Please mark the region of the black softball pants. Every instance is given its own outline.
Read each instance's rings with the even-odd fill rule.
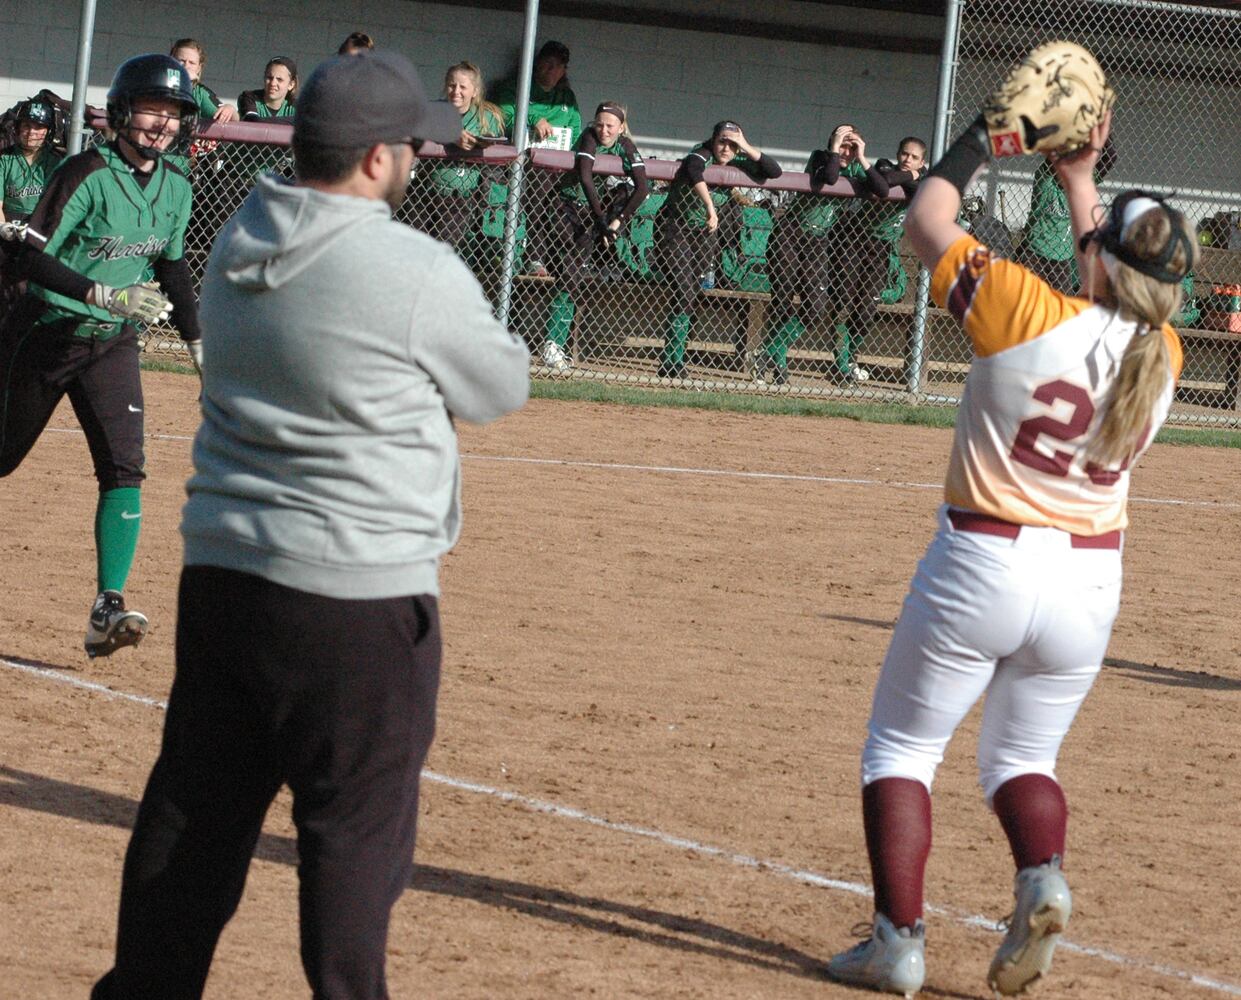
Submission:
[[[796,315],[808,326],[829,308],[832,276],[828,242],[826,237],[808,232],[795,223],[781,221],[773,233],[768,267],[771,285],[771,301],[768,314],[773,327]],[[793,301],[794,295],[800,300],[796,305]]]
[[[120,331],[106,340],[74,335],[78,325],[74,320],[39,323],[46,307],[42,301],[27,295],[13,308],[0,327],[0,478],[16,470],[38,439],[63,396],[67,395],[86,437],[100,491],[139,486],[145,478],[143,446],[143,398],[136,327],[118,324]]]
[[[297,838],[302,963],[316,1000],[379,1000],[387,996],[384,968],[390,910],[411,879],[420,772],[433,737],[441,653],[437,600],[429,595],[373,600],[342,600],[301,592],[246,573],[193,565],[183,570],[179,597],[175,674],[160,753],[146,787],[124,864],[115,966],[95,987],[92,1000],[178,1000],[201,997],[218,937],[238,905],[265,814],[282,783],[291,786]]]

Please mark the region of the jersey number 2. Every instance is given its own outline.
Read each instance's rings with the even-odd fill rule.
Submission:
[[[1061,421],[1047,415],[1031,418],[1021,423],[1010,454],[1012,459],[1031,468],[1056,476],[1065,477],[1069,474],[1073,452],[1054,450],[1049,454],[1038,450],[1036,446],[1040,436],[1046,436],[1060,442],[1071,442],[1082,436],[1088,429],[1095,413],[1095,406],[1086,390],[1066,381],[1058,379],[1040,385],[1032,394],[1035,400],[1050,407],[1059,401],[1069,403],[1073,408],[1067,420]],[[1114,484],[1129,466],[1131,459],[1127,459],[1115,470],[1108,470],[1092,462],[1086,465],[1085,470],[1092,483],[1103,486]]]

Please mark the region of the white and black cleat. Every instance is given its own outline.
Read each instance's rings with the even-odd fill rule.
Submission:
[[[148,619],[141,613],[126,609],[121,593],[114,591],[104,591],[99,594],[95,600],[88,623],[84,644],[85,651],[90,658],[109,655],[121,647],[137,645],[147,633]]]

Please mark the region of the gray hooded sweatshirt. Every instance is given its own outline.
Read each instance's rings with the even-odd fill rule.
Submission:
[[[183,514],[185,564],[231,568],[308,592],[350,600],[438,593],[438,561],[457,539],[460,526],[460,466],[452,417],[482,424],[521,407],[527,399],[529,355],[524,345],[496,321],[476,279],[450,248],[392,219],[385,202],[315,191],[265,176],[216,239],[200,293],[204,352],[203,421],[193,444],[194,469]]]

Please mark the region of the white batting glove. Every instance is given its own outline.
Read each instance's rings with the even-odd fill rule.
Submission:
[[[21,242],[24,238],[27,227],[25,223],[11,222],[7,221],[0,224],[0,239],[11,242]]]
[[[148,324],[164,321],[170,316],[173,308],[172,303],[155,287],[141,283],[117,289],[95,282],[92,294],[92,303],[123,319]]]
[[[198,340],[184,341],[186,348],[197,371],[201,379],[203,368],[203,348],[201,339]]]

